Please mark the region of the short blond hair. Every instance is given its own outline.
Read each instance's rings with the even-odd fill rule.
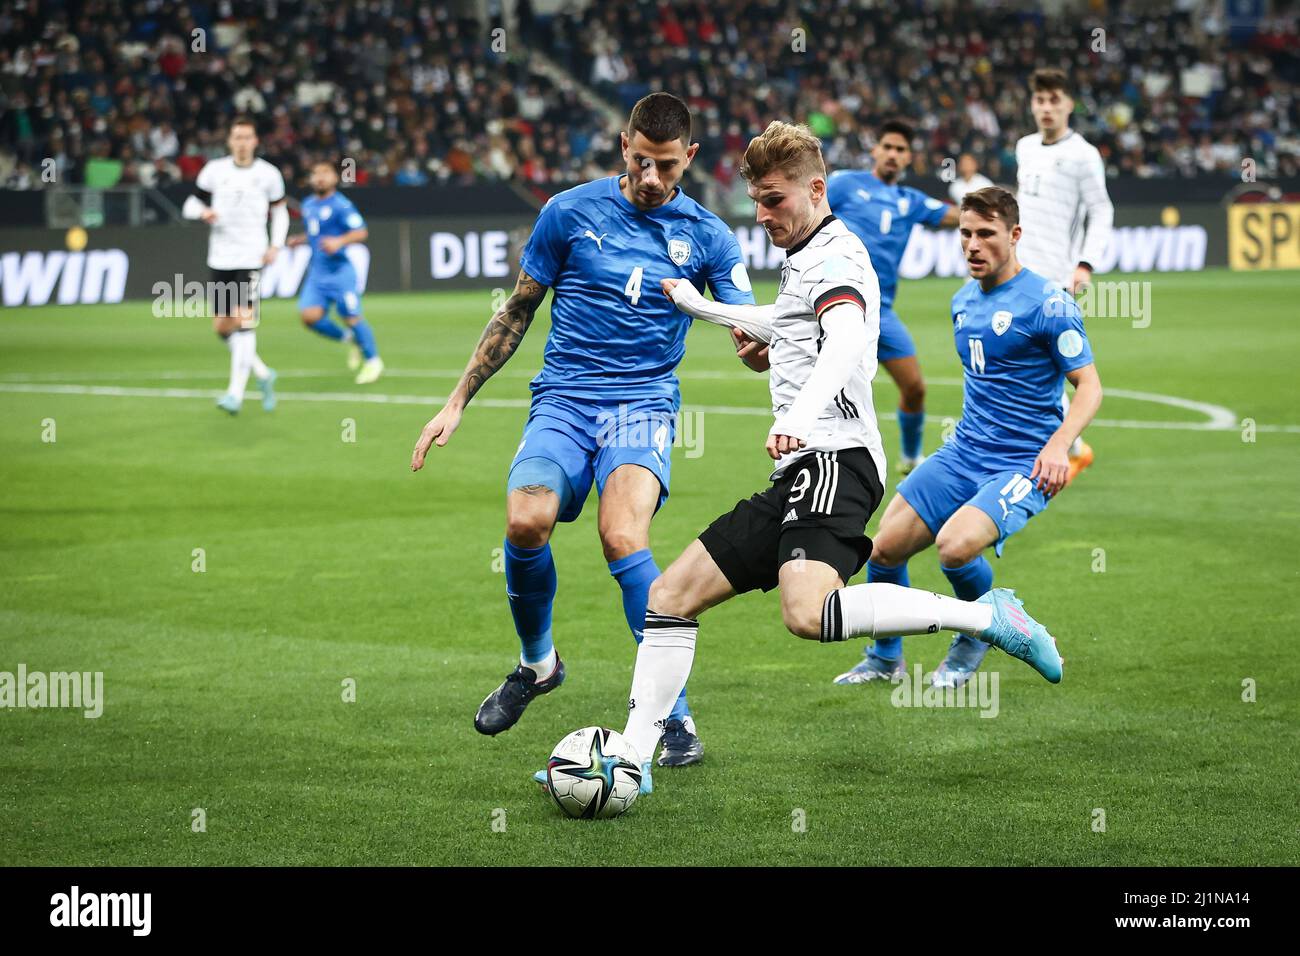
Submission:
[[[793,181],[805,182],[817,176],[825,178],[826,169],[821,150],[820,140],[805,125],[795,125],[774,119],[762,133],[751,140],[745,152],[740,173],[749,182],[753,183],[774,172],[780,172]]]

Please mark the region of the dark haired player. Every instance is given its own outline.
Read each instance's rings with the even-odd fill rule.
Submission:
[[[556,523],[576,520],[594,482],[599,494],[598,529],[610,573],[620,585],[627,624],[639,643],[650,584],[660,574],[649,549],[649,524],[669,493],[670,463],[681,393],[674,371],[682,359],[690,319],[659,291],[661,280],[685,278],[710,289],[717,301],[752,304],[751,286],[733,233],[722,221],[684,194],[679,184],[696,153],[688,107],[674,95],[656,92],[636,103],[621,139],[626,171],[552,196],[541,212],[523,254],[516,290],[491,321],[447,405],[424,427],[413,452],[412,469],[421,469],[431,445],[444,446],[460,424],[465,405],[516,350],[548,288],[554,288],[550,331],[540,372],[531,382],[532,406],[508,479],[505,560],[507,594],[521,646],[520,663],[480,706],[474,722],[477,731],[493,736],[513,726],[532,699],[561,685],[566,671],[553,646],[551,619],[557,574],[548,542]],[[660,766],[693,763],[703,752],[682,689],[664,729]]]
[[[959,232],[971,279],[952,299],[951,314],[957,352],[964,368],[964,406],[955,435],[900,483],[881,520],[868,565],[868,581],[908,585],[907,560],[934,544],[944,573],[958,598],[971,601],[992,589],[993,571],[983,552],[991,546],[1000,557],[1006,540],[1043,509],[1068,480],[1068,448],[1100,408],[1102,389],[1078,305],[1068,293],[1018,263],[1016,249],[1022,235],[1016,198],[1005,189],[989,187],[966,194],[961,205]],[[990,645],[973,635],[959,632],[930,681],[937,687],[960,687],[975,673]],[[1066,414],[1059,398],[1066,380],[1075,387],[1075,398]],[[866,655],[878,654],[879,639]]]
[[[384,371],[384,362],[379,356],[374,334],[361,312],[360,288],[356,271],[345,250],[348,245],[365,243],[369,235],[365,220],[350,199],[338,191],[339,176],[331,163],[317,162],[311,168],[310,179],[313,195],[303,201],[301,210],[306,232],[290,238],[288,245],[310,244],[312,253],[307,274],[300,293],[298,306],[301,319],[307,329],[327,338],[349,343],[348,368],[356,373],[355,384],[373,384]],[[333,322],[328,314],[332,306],[347,325],[346,329]]]
[[[255,155],[259,140],[253,120],[240,116],[231,122],[227,144],[231,155],[205,163],[195,180],[196,193],[184,200],[182,216],[211,225],[207,263],[211,271],[213,328],[230,350],[230,377],[227,390],[216,405],[233,416],[239,412],[250,373],[259,380],[264,410],[275,409],[275,371],[267,367],[256,351],[256,330],[260,314],[260,282],[262,266],[270,264],[285,244],[289,226],[283,178],[276,167]],[[267,234],[268,213],[270,218],[270,242]]]
[[[1114,210],[1107,191],[1104,162],[1097,148],[1069,126],[1075,105],[1067,75],[1058,68],[1037,69],[1030,77],[1031,108],[1037,131],[1020,139],[1016,145],[1018,200],[1026,233],[1018,253],[1026,266],[1073,294],[1092,281],[1094,265],[1104,253],[1112,233]],[[1094,451],[1080,436],[1070,448],[1070,480],[1093,463]]]

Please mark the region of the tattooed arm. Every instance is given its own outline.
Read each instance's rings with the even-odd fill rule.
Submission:
[[[504,365],[518,347],[547,291],[545,287],[521,269],[513,293],[489,321],[465,370],[443,409],[425,425],[413,451],[411,466],[413,471],[421,470],[431,445],[444,446],[459,425],[464,408],[489,378]]]

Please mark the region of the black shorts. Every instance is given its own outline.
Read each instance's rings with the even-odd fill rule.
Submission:
[[[209,307],[213,316],[241,316],[250,310],[252,314],[252,324],[256,325],[260,315],[260,269],[224,270],[211,269],[208,290]]]
[[[719,517],[698,537],[737,594],[757,589],[769,591],[777,586],[779,568],[788,561],[800,559],[823,562],[835,568],[845,584],[868,561],[873,544],[865,534],[865,526],[883,498],[883,489],[875,463],[866,449],[858,447],[832,452],[811,452],[793,462],[768,489],[738,503],[732,511]]]

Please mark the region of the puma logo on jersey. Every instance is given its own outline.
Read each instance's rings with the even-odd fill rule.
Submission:
[[[790,521],[797,520],[798,517],[795,509],[791,509],[783,519],[782,524]]]
[[[603,252],[602,240],[608,235],[607,233],[596,236],[592,230],[589,229],[585,231],[584,236],[593,239],[596,243],[600,251]]]

